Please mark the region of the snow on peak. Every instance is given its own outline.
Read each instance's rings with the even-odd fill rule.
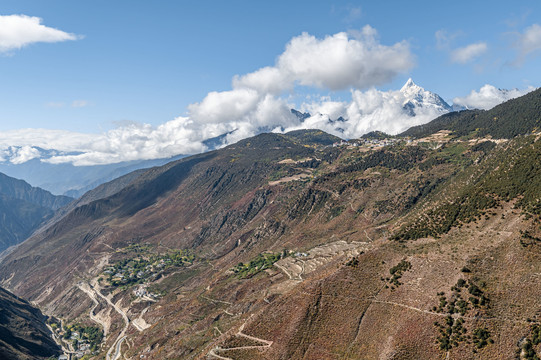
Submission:
[[[400,91],[406,99],[403,104],[405,111],[406,109],[411,116],[415,116],[416,112],[415,109],[420,107],[431,108],[441,114],[451,111],[451,107],[441,97],[435,93],[428,91],[414,83],[410,77],[405,85],[401,89]]]
[[[409,78],[405,84],[401,89],[400,91],[402,92],[406,92],[408,89],[412,88],[421,89],[420,87],[413,82],[412,78]]]

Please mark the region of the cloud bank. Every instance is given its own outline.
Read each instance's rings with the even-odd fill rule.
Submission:
[[[415,116],[411,116],[404,106],[411,99],[403,92],[398,90],[382,91],[372,88],[365,91],[351,90],[351,102],[336,102],[326,98],[314,102],[302,104],[301,109],[313,115],[306,119],[303,123],[286,128],[285,131],[300,129],[317,128],[338,136],[348,138],[356,138],[368,132],[377,130],[392,134],[400,133],[410,127],[428,122],[444,112],[441,108],[430,106],[417,107]],[[341,121],[335,121],[341,117]]]
[[[336,101],[326,96],[302,103],[298,109],[312,115],[302,121],[289,110],[295,106],[284,99],[267,94],[261,99],[253,90],[212,93],[191,109],[192,116],[208,121],[196,121],[191,117],[180,117],[156,127],[146,124],[127,123],[102,134],[87,134],[57,130],[35,129],[24,129],[0,132],[0,161],[9,161],[14,164],[20,164],[29,160],[39,158],[52,164],[71,163],[77,166],[115,163],[124,161],[165,158],[181,154],[192,154],[207,150],[204,140],[228,133],[223,140],[223,145],[230,144],[263,131],[285,132],[300,129],[317,128],[344,138],[356,138],[370,131],[377,130],[392,134],[399,133],[412,126],[424,124],[442,114],[442,110],[436,107],[426,106],[415,108],[415,116],[411,116],[403,107],[410,99],[400,90],[382,91],[372,88],[363,91],[352,88],[350,101]],[[472,91],[468,96],[455,98],[453,103],[469,108],[489,109],[500,103],[525,94],[535,88],[502,90],[490,85],[485,85],[478,91]],[[218,108],[227,113],[216,113],[211,110]],[[46,150],[54,150],[52,154]]]
[[[24,129],[0,132],[0,160],[9,161],[15,164],[41,157],[43,161],[51,163],[63,163],[70,162],[77,166],[115,163],[123,161],[164,158],[175,155],[197,153],[206,150],[199,133],[194,131],[192,121],[187,118],[180,117],[156,127],[147,124],[139,125],[133,124],[115,129],[102,134],[88,134],[58,130],[36,129]],[[53,154],[45,153],[45,150],[54,150]]]
[[[486,83],[479,91],[472,90],[470,94],[464,97],[457,97],[453,99],[454,103],[469,109],[481,109],[488,110],[499,104],[514,98],[522,96],[536,89],[531,86],[523,90],[515,89],[508,90],[500,89]]]
[[[49,27],[41,24],[42,20],[41,18],[24,15],[0,15],[0,53],[7,53],[13,50],[19,49],[33,43],[43,42],[50,43],[81,39],[80,36]]]

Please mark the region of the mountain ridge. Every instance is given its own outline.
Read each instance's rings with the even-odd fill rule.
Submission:
[[[502,138],[509,139],[519,135],[523,135],[538,131],[541,127],[541,118],[539,110],[541,107],[541,89],[537,89],[519,98],[507,101],[489,110],[466,110],[455,113],[451,113],[438,118],[427,124],[413,127],[399,135],[406,136],[422,137],[430,135],[442,130],[450,130],[458,136],[465,136],[475,133],[477,137],[490,136],[497,138]]]

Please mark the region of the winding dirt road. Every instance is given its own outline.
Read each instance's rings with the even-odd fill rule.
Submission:
[[[245,334],[242,332],[246,324],[246,322],[240,326],[238,332],[233,336],[243,337],[253,341],[262,343],[265,345],[253,345],[236,347],[228,348],[223,348],[217,347],[210,350],[208,354],[209,355],[222,360],[234,360],[234,359],[222,356],[217,354],[216,352],[224,352],[236,350],[260,349],[269,348],[274,342],[270,341]]]
[[[93,311],[99,302],[97,300],[96,296],[102,298],[108,305],[112,307],[120,314],[124,321],[125,325],[121,332],[111,347],[108,351],[106,355],[106,360],[116,360],[120,358],[121,353],[120,351],[122,343],[126,338],[125,334],[129,326],[130,322],[129,318],[123,310],[115,304],[107,297],[103,295],[100,291],[95,289],[91,284],[83,282],[77,283],[77,287],[87,294],[96,304],[90,311],[90,317],[94,320],[95,318]],[[101,323],[99,322],[95,320],[96,322]],[[140,329],[136,327],[138,330]]]

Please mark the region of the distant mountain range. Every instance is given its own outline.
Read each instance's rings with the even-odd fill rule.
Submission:
[[[24,240],[43,223],[53,216],[54,212],[64,206],[71,202],[74,199],[66,196],[56,196],[45,190],[30,185],[24,181],[16,179],[0,173],[0,253],[10,246],[15,245]]]
[[[53,164],[42,161],[42,159],[46,159],[55,152],[43,151],[43,157],[30,160],[23,163],[13,164],[8,160],[0,163],[0,172],[16,178],[25,180],[32,185],[52,192],[53,194],[64,195],[74,198],[78,198],[86,192],[101,184],[139,169],[163,165],[166,163],[183,157],[185,155],[181,155],[171,158],[123,162],[112,164],[88,166],[75,166],[70,163]]]

